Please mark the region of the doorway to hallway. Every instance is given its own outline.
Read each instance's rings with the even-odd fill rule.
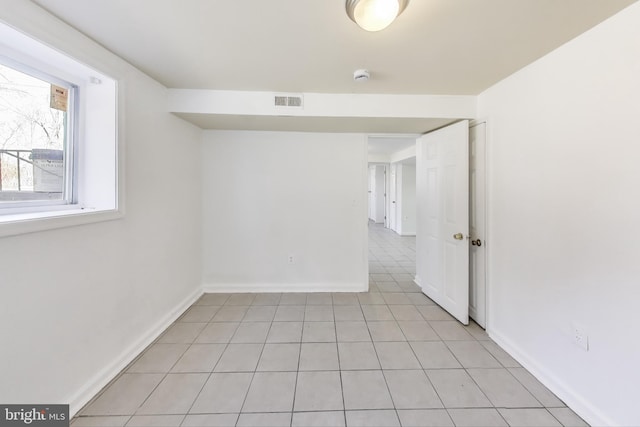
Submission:
[[[380,224],[369,221],[369,292],[420,292],[420,288],[414,283],[416,259],[415,245],[416,241],[415,236],[401,236]]]

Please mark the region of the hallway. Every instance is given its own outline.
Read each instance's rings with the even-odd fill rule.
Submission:
[[[415,237],[401,237],[379,225],[369,224],[370,290],[365,293],[205,294],[98,396],[81,411],[71,426],[485,426],[585,426],[584,422],[497,345],[474,322],[465,328],[422,294],[412,280],[415,268]]]

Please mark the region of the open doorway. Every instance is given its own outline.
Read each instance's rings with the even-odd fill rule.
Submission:
[[[389,180],[390,184],[389,193],[390,200],[389,219],[389,228],[401,236],[416,236],[416,160],[414,155],[412,157],[390,164],[390,176]]]
[[[415,146],[417,135],[369,135],[369,168],[368,172],[369,188],[369,256],[370,290],[385,292],[412,292],[416,298],[424,298],[419,287],[414,283],[415,271],[415,220],[416,216],[415,197]]]
[[[412,235],[416,232],[411,225],[415,218],[415,208],[411,206],[416,196],[405,194],[415,187],[415,173],[411,173],[415,166],[415,146],[418,135],[412,134],[400,134],[396,135],[369,135],[368,141],[369,219],[402,235]],[[404,198],[408,204],[406,209],[402,204]]]

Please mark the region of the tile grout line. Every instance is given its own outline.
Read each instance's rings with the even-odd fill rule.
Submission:
[[[193,407],[207,384],[213,376],[215,370],[227,349],[233,337],[237,331],[239,324],[234,331],[234,332],[227,342],[225,343],[224,348],[221,352],[219,358],[211,369],[211,371],[190,406],[181,424],[184,424],[186,417],[190,414]],[[221,308],[225,306],[230,297],[227,297],[223,303],[210,320],[212,320]],[[225,323],[223,322],[210,322],[207,324],[214,323]],[[198,336],[204,331],[204,327],[203,329]],[[197,340],[197,336],[194,342]],[[237,424],[237,418],[236,421]]]
[[[291,413],[290,426],[294,425],[293,424],[293,415],[295,412],[295,404],[298,384],[300,369],[301,356],[302,348],[302,336],[304,332],[304,321],[306,310],[306,299],[305,302],[305,309],[303,313],[302,329],[300,338],[300,342],[298,344],[298,359],[296,373],[296,378],[294,386],[293,398],[292,402]]]
[[[347,426],[346,411],[344,392],[341,361],[340,356],[337,329],[337,323],[335,320],[335,309],[334,311],[334,331],[336,339],[336,348],[338,363],[338,372],[339,376],[342,399],[343,410],[342,410],[345,426]]]
[[[396,406],[395,400],[391,391],[386,377],[384,368],[382,366],[378,352],[378,350],[373,339],[372,335],[370,334],[374,351],[376,355],[384,381],[392,403],[394,412],[399,425],[401,425],[400,416],[399,418],[398,410]],[[383,300],[385,301],[385,305],[390,312],[397,326],[400,330],[402,335],[406,341],[406,337],[404,333],[397,322],[398,322],[396,317],[390,309],[387,299],[382,296]],[[419,362],[416,356],[416,360]],[[367,325],[368,328],[368,322]]]
[[[237,416],[235,425],[237,425],[241,416],[249,394],[251,390],[251,387],[255,378],[258,365],[263,353],[266,342],[267,337],[265,335],[265,341],[262,346],[260,353],[256,361],[256,364],[254,368],[252,374],[251,379],[247,388],[247,390]],[[246,315],[246,312],[240,321],[237,329],[233,336],[234,336],[243,320]],[[270,323],[269,330],[270,330],[273,322]],[[254,297],[251,302],[255,301],[255,295]],[[231,336],[230,343],[233,338]]]

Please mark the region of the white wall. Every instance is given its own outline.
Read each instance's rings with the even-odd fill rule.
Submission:
[[[368,162],[371,163],[389,163],[389,156],[385,154],[368,154]]]
[[[166,89],[107,51],[29,2],[12,2],[10,7],[0,8],[0,19],[34,36],[119,80],[125,105],[125,113],[121,118],[125,127],[124,156],[126,203],[126,214],[123,219],[0,239],[0,284],[1,290],[0,327],[0,401],[4,403],[44,402],[55,403],[71,403],[71,413],[75,412],[152,339],[200,292],[200,164],[197,159],[201,131],[166,112]]]
[[[489,325],[491,336],[508,349],[592,425],[640,425],[639,400],[640,324],[637,319],[640,296],[640,141],[638,124],[640,110],[640,2],[627,9],[479,95],[479,117],[488,119],[489,187]],[[588,333],[589,351],[585,351],[572,343],[572,322],[579,325]]]
[[[414,144],[402,150],[397,151],[389,155],[389,161],[393,163],[400,162],[411,159],[415,159],[416,155],[416,144]]]
[[[409,164],[399,164],[397,169],[398,171],[399,204],[398,219],[397,218],[398,226],[397,233],[404,236],[412,236],[416,234],[416,169],[415,165]]]
[[[206,289],[234,291],[354,291],[367,289],[367,157],[366,136],[358,134],[206,131],[202,147],[204,220],[203,225],[204,251],[203,278]],[[294,255],[294,264],[289,264],[288,255]]]
[[[470,118],[476,115],[476,97],[467,95],[430,95],[362,94],[344,93],[340,94],[320,93],[303,93],[304,108],[287,108],[284,114],[292,116],[309,117],[339,117],[412,118],[449,119],[459,117]],[[168,99],[169,110],[176,113],[218,114],[259,116],[264,115],[283,115],[283,108],[274,106],[274,92],[228,91],[197,89],[170,89]]]

